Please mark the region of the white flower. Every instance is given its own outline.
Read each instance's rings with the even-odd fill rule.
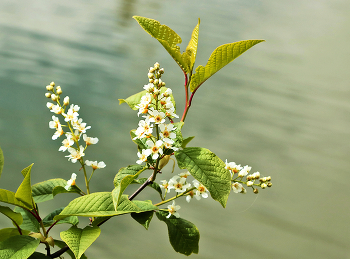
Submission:
[[[47,109],[48,108],[51,110],[53,108],[54,104],[50,102],[47,102],[46,107],[47,105]]]
[[[58,105],[53,105],[50,111],[56,114],[61,114],[62,112],[62,108]]]
[[[239,193],[243,191],[243,186],[239,183],[235,182],[231,184],[233,185],[231,186],[233,191],[236,193]]]
[[[161,182],[160,188],[164,189],[167,193],[168,192],[172,189],[168,187],[170,187],[169,183],[165,180],[161,180],[160,182]]]
[[[238,177],[243,177],[245,176],[250,172],[251,168],[252,167],[250,167],[247,165],[242,168],[244,169],[240,169],[242,170],[238,173]]]
[[[167,124],[169,125],[161,124],[160,123],[159,127],[161,131],[160,134],[162,138],[168,138],[172,139],[176,138],[176,134],[174,132],[170,132],[176,129],[173,124]]]
[[[65,117],[65,121],[68,122],[68,121],[75,122],[79,119],[78,118],[79,114],[75,111],[73,109],[69,109],[67,113],[68,114],[64,114],[63,112],[63,116]]]
[[[58,117],[54,116],[52,116],[52,121],[49,122],[49,128],[53,129],[57,129],[59,126],[60,125],[61,125]]]
[[[106,165],[102,160],[101,162],[93,161],[86,160],[85,163],[87,166],[91,166],[93,169],[94,170],[104,168],[106,167]]]
[[[169,189],[174,189],[176,193],[177,192],[182,193],[186,191],[187,189],[191,187],[191,184],[187,183],[186,182],[187,179],[182,177],[180,177],[177,175],[173,177],[169,180],[169,185],[170,185]],[[180,179],[179,180],[179,181],[176,180]]]
[[[152,152],[148,149],[146,150],[142,150],[142,153],[138,152],[137,154],[139,158],[140,159],[136,161],[137,164],[141,164],[142,162],[146,162],[148,157],[151,153]]]
[[[234,162],[229,162],[228,164],[227,160],[227,158],[225,164],[227,165],[224,167],[232,172],[232,174],[239,172],[243,167],[240,165],[238,165]]]
[[[160,124],[165,122],[165,113],[161,112],[158,111],[151,108],[149,111],[148,111],[151,116],[149,120],[150,122],[154,122],[156,124]]]
[[[86,145],[97,144],[99,140],[98,138],[89,137],[85,134],[83,134],[83,138],[86,143]]]
[[[64,187],[67,191],[71,186],[75,185],[76,176],[77,176],[74,172],[71,176],[71,179],[67,181],[67,185]]]
[[[143,88],[147,91],[149,92],[153,92],[154,91],[154,87],[153,83],[150,83],[146,85],[145,84]]]
[[[68,157],[68,160],[71,160],[72,163],[76,163],[77,161],[78,160],[86,154],[82,153],[84,152],[84,147],[82,146],[81,145],[77,151],[75,148],[71,148],[73,147],[68,148],[68,150],[70,154],[70,155],[64,157]]]
[[[260,177],[260,172],[256,171],[258,172],[253,173],[252,176],[253,179],[259,179]]]
[[[175,201],[173,201],[172,205],[168,205],[168,209],[169,213],[167,217],[168,218],[172,215],[173,215],[177,218],[181,217],[180,216],[178,212],[177,212],[181,207],[179,205],[175,205]]]
[[[86,126],[86,123],[83,123],[81,117],[79,120],[72,122],[73,126],[73,128],[77,130],[82,133],[86,133],[86,129],[87,130],[91,128],[91,126]]]
[[[193,180],[193,184],[196,188],[196,193],[194,197],[198,200],[200,200],[201,197],[206,198],[208,197],[208,191],[205,186],[198,181],[197,180]]]
[[[78,112],[80,109],[81,108],[77,105],[71,104],[70,108],[68,108],[74,112]]]
[[[56,130],[56,131],[52,137],[53,140],[55,140],[59,137],[64,134],[64,132],[60,124],[59,124]]]
[[[153,127],[152,129],[152,127],[147,120],[140,120],[138,125],[140,126],[136,129],[135,134],[136,135],[133,139],[133,140],[137,139],[141,139],[147,137],[147,136],[152,134]]]
[[[66,137],[68,137],[62,141],[62,145],[63,144],[59,149],[59,151],[63,151],[63,152],[67,150],[69,148],[74,144],[74,140],[73,142],[72,137],[71,135],[67,135],[66,133]]]
[[[169,117],[174,118],[172,117],[179,118],[179,116],[175,114],[175,108],[173,107],[165,107],[167,108],[166,111],[166,116]]]
[[[152,159],[156,159],[160,156],[159,155],[163,154],[163,151],[161,147],[163,143],[161,140],[159,140],[154,143],[153,142],[152,140],[148,140],[147,139],[146,144],[149,148],[151,154],[153,154],[152,157]]]

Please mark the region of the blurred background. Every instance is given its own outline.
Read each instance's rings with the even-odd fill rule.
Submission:
[[[174,1],[134,0],[18,1],[1,0],[0,7],[0,145],[5,155],[5,165],[0,181],[0,187],[14,192],[23,179],[20,171],[33,162],[32,184],[52,178],[69,179],[73,171],[79,174],[78,165],[67,161],[66,154],[58,151],[62,140],[51,141],[53,131],[47,127],[52,115],[46,107],[45,86],[53,81],[62,87],[63,96],[69,95],[72,103],[81,106],[80,117],[92,127],[88,135],[99,138],[99,143],[87,150],[86,159],[104,161],[108,167],[95,173],[91,191],[112,191],[113,179],[119,168],[132,164],[137,160],[136,147],[129,138],[129,130],[137,128],[138,116],[126,105],[119,105],[117,100],[139,92],[147,81],[148,68],[158,61],[166,71],[162,78],[173,91],[177,104],[177,113],[181,116],[184,106],[184,82],[181,70],[160,44],[143,30],[131,16],[138,15],[155,19],[175,30],[182,38],[181,50],[185,49],[199,17],[201,18],[196,66],[205,65],[212,51],[219,45],[246,39],[265,39],[266,41],[255,46],[208,80],[196,94],[183,131],[185,137],[196,136],[190,145],[208,148],[224,160],[252,166],[252,172],[260,171],[262,175],[272,177],[273,187],[255,194],[250,191],[245,195],[231,193],[226,210],[213,200],[179,201],[181,217],[195,223],[201,234],[198,255],[190,255],[195,258],[350,258],[349,188],[346,183],[349,178],[350,117],[349,58],[350,2],[345,0],[275,1],[242,0],[210,1],[206,0]],[[114,217],[102,227],[102,234],[86,253],[89,258],[184,258],[173,250],[168,240],[166,225],[155,217],[147,231],[129,216]],[[65,204],[75,195],[64,194],[56,196],[55,201],[40,204],[42,216]],[[148,190],[137,198],[144,199],[152,198],[156,201],[158,196],[153,190]],[[11,222],[0,214],[0,227],[12,227]],[[58,226],[51,234],[57,238],[66,227]],[[158,180],[171,178],[169,167]],[[77,184],[84,187],[83,177],[78,175]]]

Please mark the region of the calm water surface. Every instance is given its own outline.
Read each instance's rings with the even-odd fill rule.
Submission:
[[[170,26],[182,37],[185,47],[199,16],[201,20],[197,64],[205,64],[211,52],[221,44],[248,39],[266,39],[265,43],[257,45],[205,83],[196,95],[184,129],[184,136],[196,135],[191,145],[207,147],[223,159],[249,165],[263,174],[272,176],[274,187],[259,194],[231,195],[226,209],[222,209],[218,203],[208,200],[181,202],[181,216],[195,223],[201,232],[200,251],[197,258],[350,258],[349,187],[350,105],[349,72],[349,1],[256,1],[172,1],[47,1],[39,0],[34,2],[2,0],[0,4],[0,144],[5,156],[5,166],[0,182],[0,187],[15,191],[22,179],[20,170],[34,162],[32,178],[33,183],[57,177],[69,179],[72,172],[77,172],[77,165],[69,163],[62,153],[58,153],[59,141],[52,141],[48,122],[52,115],[46,108],[45,85],[54,80],[70,96],[71,102],[81,105],[81,116],[92,128],[89,135],[99,137],[100,142],[89,150],[87,159],[106,161],[107,167],[95,176],[97,181],[92,184],[93,191],[108,191],[113,189],[112,179],[120,167],[135,163],[136,149],[129,136],[129,131],[137,126],[138,118],[127,106],[118,106],[118,98],[125,98],[139,91],[147,81],[147,69],[157,61],[165,68],[164,80],[173,90],[179,114],[183,111],[183,79],[180,69],[156,40],[147,35],[131,17],[135,15],[150,17]],[[123,258],[184,258],[173,251],[169,243],[165,224],[155,219],[147,232],[128,216],[115,218],[102,227],[102,234],[86,254],[91,258],[115,258],[116,251]],[[68,196],[57,196],[57,204],[40,204],[41,211],[48,213],[58,206],[66,206]],[[7,217],[0,216],[0,227],[10,226]],[[157,196],[150,191],[140,195],[140,199]],[[63,227],[58,227],[54,235],[58,236]]]

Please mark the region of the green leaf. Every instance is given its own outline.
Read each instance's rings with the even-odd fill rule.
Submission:
[[[81,193],[81,191],[76,185],[72,186],[67,191],[64,187],[67,185],[67,181],[63,179],[58,178],[56,179],[52,179],[35,184],[32,187],[32,194],[35,202],[38,203],[50,200],[54,198],[54,196],[60,193]]]
[[[77,259],[81,259],[80,258],[89,246],[97,239],[100,234],[101,231],[99,227],[95,226],[87,226],[83,229],[81,229],[75,226],[72,226],[71,228],[66,231],[61,232],[60,235],[61,239],[66,243]]]
[[[27,258],[32,254],[34,253],[40,242],[40,240],[29,236],[17,235],[19,236],[14,236],[9,238],[4,241],[0,242],[0,258],[3,259],[22,259]]]
[[[2,173],[2,172],[4,164],[4,158],[2,149],[0,147],[0,178]]]
[[[188,145],[187,144],[196,136],[193,136],[189,137],[183,140],[181,147],[184,148]]]
[[[130,165],[126,167],[121,168],[116,175],[114,179],[113,183],[115,187],[120,184],[120,183],[126,176],[131,175],[135,175],[140,171],[145,169],[145,166],[140,165],[136,164],[134,165]]]
[[[126,195],[122,195],[118,205],[117,210],[115,210],[112,194],[111,192],[97,192],[89,195],[86,195],[75,199],[68,204],[60,214],[54,217],[54,220],[58,220],[70,216],[98,217],[108,217],[120,215],[135,212],[142,212],[146,210],[138,206],[146,206],[139,201],[129,201]],[[153,205],[147,204],[147,210],[158,210],[158,207]]]
[[[183,59],[187,64],[189,68],[189,72],[193,70],[193,67],[195,63],[197,51],[198,41],[199,27],[200,23],[200,19],[198,17],[198,23],[194,29],[192,33],[191,38],[185,52],[183,53],[182,57]]]
[[[24,175],[24,179],[21,184],[17,190],[15,194],[15,198],[25,204],[27,208],[31,209],[35,208],[33,206],[33,202],[31,184],[31,177],[30,179],[31,173],[30,175],[32,165],[23,170],[22,173]]]
[[[51,225],[55,223],[54,217],[60,214],[64,208],[64,207],[57,209],[52,212],[46,216],[43,220],[43,223],[45,227],[51,226]],[[57,222],[56,224],[68,223],[69,224],[76,225],[80,222],[79,221],[77,216],[69,216],[71,217],[67,217]]]
[[[210,193],[213,199],[219,201],[224,208],[227,202],[228,197],[231,189],[231,176],[229,172],[225,167],[225,163],[213,153],[209,150],[204,148],[194,147],[188,147],[178,151],[174,153],[178,163],[178,166],[182,169],[187,169],[195,179],[196,179],[206,187]]]
[[[30,165],[22,170],[21,172],[24,177],[26,177],[27,174],[30,173],[31,169],[33,165],[32,163],[31,165]]]
[[[265,40],[244,40],[246,41],[241,41],[222,45],[216,48],[211,55],[205,67],[201,66],[201,65],[196,68],[196,72],[191,77],[190,88],[191,92],[195,91],[198,87],[210,77],[222,68],[228,64],[247,50],[259,43]]]
[[[196,226],[192,223],[186,220],[181,218],[177,218],[173,216],[167,219],[168,212],[163,211],[159,211],[155,213],[157,214],[158,219],[166,223],[168,228],[169,240],[171,244],[175,251],[188,256],[193,253],[198,254],[199,247],[198,242],[199,244],[200,235],[198,230]]]
[[[23,219],[20,213],[17,213],[13,211],[13,210],[8,207],[4,206],[0,206],[0,213],[4,214],[6,216],[12,220],[18,226],[22,224],[23,220]]]
[[[180,52],[180,47],[176,45],[182,42],[181,37],[174,31],[166,25],[162,25],[156,20],[143,17],[139,16],[132,16],[139,24],[143,29],[153,37],[157,39],[173,58],[175,60],[182,70],[188,73],[190,72],[188,65],[184,60]]]
[[[60,248],[62,248],[66,246],[67,246],[66,243],[60,240],[56,240],[55,238],[54,242],[56,246],[57,245]],[[65,252],[73,259],[75,259],[75,256],[71,250],[70,249]],[[87,258],[84,253],[81,257],[81,259],[87,259]]]
[[[149,212],[135,213],[131,213],[131,217],[147,229],[149,228],[149,223],[150,225],[151,220],[153,217],[154,212],[152,211],[147,211]]]
[[[23,221],[21,225],[21,229],[27,230],[30,231],[37,233],[40,232],[40,225],[37,219],[28,211],[27,210],[20,207],[15,207],[14,211],[21,214],[23,219]]]
[[[20,234],[17,228],[2,228],[4,229],[0,229],[0,242],[5,240],[13,236],[20,235]],[[21,231],[23,235],[27,235],[31,232],[26,230],[21,230]]]
[[[147,167],[143,167],[142,169],[135,174],[129,175],[127,175],[120,180],[115,182],[115,187],[112,193],[114,204],[116,208],[119,203],[120,198],[123,193],[128,186],[145,170],[147,169]]]
[[[27,206],[22,202],[15,197],[15,193],[4,189],[0,189],[0,201],[6,203],[18,206],[27,208]]]

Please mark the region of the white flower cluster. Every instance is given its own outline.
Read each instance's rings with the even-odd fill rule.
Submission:
[[[191,184],[186,181],[189,179],[187,179],[190,174],[189,172],[184,172],[186,173],[181,173],[178,175],[173,176],[169,181],[164,180],[160,181],[161,183],[160,187],[165,190],[165,193],[169,193],[172,189],[176,192],[176,196],[187,191],[189,191],[187,195],[186,196],[186,201],[189,202],[193,198],[197,198],[195,199],[200,200],[202,198],[206,198],[210,195],[208,195],[208,191],[205,186],[200,183],[200,182],[196,180],[192,180],[193,188]]]
[[[251,167],[247,165],[243,167],[239,164],[237,164],[234,162],[227,162],[227,159],[225,163],[226,164],[225,168],[230,171],[231,175],[232,186],[232,190],[236,193],[246,193],[246,189],[243,186],[244,183],[247,187],[252,187],[254,193],[258,193],[258,189],[254,188],[254,186],[260,186],[263,190],[267,187],[271,187],[272,185],[270,176],[261,178],[260,173],[258,171],[251,174],[249,174],[251,169]],[[243,181],[243,177],[246,177],[246,181]],[[258,179],[259,183],[255,183]]]
[[[175,113],[175,108],[171,98],[172,92],[170,88],[165,89],[165,83],[161,80],[161,76],[164,72],[164,69],[159,67],[159,63],[155,63],[154,66],[150,68],[148,73],[149,83],[143,87],[146,91],[146,94],[142,96],[141,100],[136,106],[138,109],[138,117],[142,113],[144,119],[140,120],[138,124],[138,128],[134,132],[135,136],[132,140],[141,140],[146,148],[141,150],[137,154],[140,159],[135,162],[139,164],[146,162],[150,159],[155,160],[162,157],[166,150],[172,152],[178,150],[178,148],[174,146],[176,135],[174,131],[176,128],[172,123],[166,124],[166,117],[172,122],[173,117],[179,118]],[[152,136],[154,132],[157,136]]]
[[[47,106],[51,111],[57,115],[62,115],[66,124],[62,125],[59,120],[59,118],[54,115],[52,117],[52,121],[49,122],[49,128],[55,129],[55,133],[53,134],[52,139],[55,140],[59,138],[60,136],[65,135],[66,138],[62,141],[62,145],[58,150],[64,152],[67,150],[69,152],[68,159],[73,163],[75,163],[82,158],[85,154],[84,152],[87,146],[98,143],[98,138],[89,137],[85,134],[87,130],[91,128],[91,126],[87,126],[79,116],[79,112],[80,108],[78,105],[71,104],[69,108],[69,97],[67,96],[64,98],[63,105],[60,104],[60,95],[62,94],[62,90],[60,86],[55,87],[55,83],[53,81],[51,84],[46,86],[46,88],[49,92],[44,95],[51,99],[55,104],[48,101]],[[103,168],[106,166],[104,162],[99,162],[99,163],[86,160],[86,165],[91,166],[94,170],[99,168]],[[85,143],[85,147],[79,145],[79,141],[82,135]],[[70,130],[66,132],[62,128],[67,128]],[[73,147],[74,143],[75,143],[77,147]],[[66,113],[67,107],[68,109]]]

